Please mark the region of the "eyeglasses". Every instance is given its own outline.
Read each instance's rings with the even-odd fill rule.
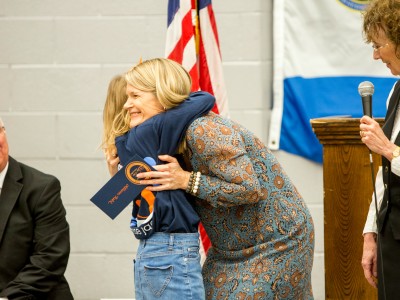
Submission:
[[[374,51],[375,52],[376,52],[385,47],[389,44],[387,43],[385,44],[380,46],[374,45],[372,45],[372,47]]]

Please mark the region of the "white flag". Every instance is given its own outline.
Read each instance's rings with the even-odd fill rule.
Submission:
[[[375,86],[375,92],[373,98],[373,117],[384,117],[386,109],[386,98],[396,79],[391,74],[382,62],[373,60],[373,50],[371,45],[365,44],[362,34],[362,17],[361,12],[369,1],[331,0],[274,0],[274,87],[273,107],[268,144],[271,149],[281,149],[307,158],[322,163],[322,147],[313,132],[310,123],[310,119],[329,116],[346,115],[353,117],[361,117],[363,112],[358,89],[359,83],[366,80],[371,81]]]

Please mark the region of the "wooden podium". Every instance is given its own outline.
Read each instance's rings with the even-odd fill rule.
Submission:
[[[372,174],[368,148],[361,142],[359,124],[359,119],[351,118],[322,118],[310,120],[313,130],[323,147],[323,178],[324,200],[324,228],[325,274],[325,298],[329,300],[360,299],[366,300],[371,299],[377,299],[377,290],[368,284],[365,278],[361,264],[363,241],[362,233],[373,191]],[[381,162],[381,157],[374,153],[373,160],[374,180]],[[378,123],[383,124],[383,119],[377,119]]]

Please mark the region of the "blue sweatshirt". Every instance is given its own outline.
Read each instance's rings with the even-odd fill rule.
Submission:
[[[168,154],[172,156],[177,154],[177,150],[185,135],[187,128],[194,120],[210,111],[214,105],[215,99],[211,94],[204,92],[196,92],[189,95],[189,98],[176,107],[156,115],[135,127],[123,136],[117,137],[115,142],[120,160],[122,165],[127,164],[132,156],[136,154],[143,158],[147,158],[154,159],[155,164],[160,164],[164,163],[158,159],[158,155]],[[150,198],[153,196],[149,192],[138,200],[134,201],[133,214],[132,212],[134,224],[132,230],[138,239],[146,239],[154,232],[183,233],[190,233],[197,232],[198,228],[199,218],[192,205],[186,192],[182,190],[173,190],[169,191],[162,191],[155,193],[155,200]]]

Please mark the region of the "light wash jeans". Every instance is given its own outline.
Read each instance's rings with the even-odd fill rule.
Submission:
[[[180,299],[191,300],[205,300],[205,294],[201,270],[199,248],[199,233],[161,233],[155,232],[149,239],[141,240],[138,249],[136,258],[134,262],[135,292],[136,300],[145,300],[156,299],[175,300]]]

